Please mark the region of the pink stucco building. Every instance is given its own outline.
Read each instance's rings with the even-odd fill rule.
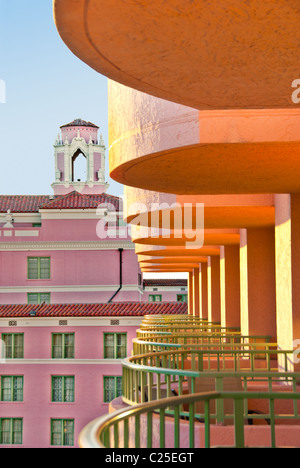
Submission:
[[[98,126],[78,119],[62,127],[54,146],[55,180],[52,186],[53,196],[0,196],[0,429],[0,447],[76,447],[78,433],[88,421],[107,412],[109,401],[121,393],[121,359],[131,353],[132,340],[144,314],[186,313],[187,284],[185,280],[144,281],[128,228],[123,221],[122,199],[106,193],[108,185],[105,181],[105,147]]]

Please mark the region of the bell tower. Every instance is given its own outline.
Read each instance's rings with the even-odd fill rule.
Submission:
[[[75,191],[85,194],[97,194],[105,192],[109,186],[105,181],[105,147],[102,134],[98,140],[99,127],[92,123],[81,119],[77,119],[72,122],[60,127],[61,131],[56,140],[54,146],[55,170],[55,181],[52,185],[55,195],[62,195]]]

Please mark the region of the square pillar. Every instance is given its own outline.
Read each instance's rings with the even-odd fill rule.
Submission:
[[[221,325],[225,327],[236,327],[240,328],[240,269],[239,246],[235,245],[221,246],[220,251],[220,285],[221,307]]]
[[[208,257],[207,270],[207,275],[208,297],[208,321],[220,323],[221,322],[220,299],[220,256],[212,256]]]
[[[276,303],[275,280],[275,232],[273,227],[261,228],[242,229],[240,232],[240,288],[241,310],[241,331],[243,335],[269,335],[273,341],[276,341]]]
[[[207,275],[207,263],[205,262],[206,263],[201,263],[201,272],[200,274],[201,278],[200,283],[201,291],[201,295],[200,314],[201,318],[207,320],[208,318],[208,296]]]
[[[276,263],[276,276],[277,336],[278,348],[286,350],[299,349],[300,345],[300,194],[281,194],[275,196],[275,229]],[[297,352],[289,364],[291,370],[300,371],[300,352]]]
[[[194,291],[193,282],[194,284],[193,277],[193,272],[189,272],[188,281],[188,315],[193,315],[194,305]]]
[[[193,300],[194,298],[193,305],[193,315],[197,317],[201,316],[200,315],[200,281],[199,268],[195,268],[194,270],[193,268],[193,296],[194,294]]]

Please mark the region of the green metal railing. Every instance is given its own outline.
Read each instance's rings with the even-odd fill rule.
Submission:
[[[240,332],[238,328],[228,327],[222,327],[221,325],[201,324],[197,325],[193,324],[176,324],[178,325],[172,324],[158,324],[148,325],[139,329],[136,333],[138,337],[142,337],[147,336],[150,334],[154,334],[157,332],[166,332],[174,334],[183,333],[205,334],[216,333],[222,333],[224,334],[229,333],[236,334],[240,336]]]
[[[237,334],[229,334],[217,333],[196,335],[194,334],[163,334],[165,333],[157,334],[146,337],[133,339],[133,355],[144,354],[154,351],[158,352],[170,348],[176,349],[183,348],[202,348],[205,346],[212,349],[225,349],[229,347],[232,349],[249,349],[253,348],[270,349],[277,349],[277,344],[269,342],[271,337],[267,336],[257,336],[252,335],[244,336]]]
[[[265,350],[213,350],[185,350],[179,349],[130,357],[122,361],[123,375],[122,379],[123,389],[123,401],[131,405],[148,400],[172,397],[172,392],[176,390],[178,394],[182,394],[182,388],[190,379],[191,383],[189,393],[195,393],[195,381],[206,377],[217,378],[221,381],[226,377],[234,376],[244,380],[261,381],[265,379],[266,383],[270,379],[288,382],[299,380],[300,375],[288,372],[291,351]],[[278,370],[277,361],[278,357],[283,357],[285,364],[283,369]],[[271,385],[268,383],[269,391]],[[220,390],[220,386],[215,388]]]
[[[287,421],[291,424],[299,424],[298,402],[300,395],[296,387],[300,380],[300,373],[288,372],[293,364],[293,350],[278,350],[277,343],[271,343],[271,336],[242,336],[238,328],[226,327],[191,316],[145,316],[136,337],[133,341],[133,356],[122,361],[123,374],[122,383],[122,400],[128,407],[92,422],[80,434],[80,447],[156,447],[181,448],[181,431],[188,431],[189,447],[199,446],[199,431],[203,432],[202,447],[211,447],[210,434],[212,425],[217,424],[234,426],[235,439],[233,443],[233,447],[244,447],[244,431],[248,421],[262,421],[270,426],[270,447],[276,447],[275,422]],[[254,400],[264,400],[264,411],[254,413],[249,408]],[[283,399],[289,400],[292,406],[288,412],[282,413],[277,409]],[[170,429],[173,431],[173,442],[167,441]],[[195,444],[195,433],[198,439]]]
[[[233,410],[226,416],[232,420],[234,431],[234,439],[231,447],[240,448],[245,448],[245,421],[253,421],[256,417],[267,422],[269,428],[270,440],[268,447],[276,448],[276,436],[275,425],[277,420],[292,420],[296,423],[300,418],[298,412],[288,415],[276,412],[276,403],[283,400],[288,400],[298,403],[300,394],[293,392],[288,393],[280,392],[211,392],[175,397],[136,405],[128,409],[123,409],[111,414],[93,421],[80,433],[79,441],[80,447],[89,448],[166,448],[195,448],[200,447],[211,448],[211,426],[217,416],[211,412],[212,402],[216,408],[218,401],[231,401]],[[263,414],[256,415],[247,412],[245,402],[253,398],[267,401],[268,411]],[[201,401],[203,405],[203,413],[197,413],[197,406]],[[180,437],[183,432],[188,435],[188,443],[184,442],[187,437]],[[185,407],[189,408],[184,413],[180,410]],[[195,425],[196,419],[202,422]],[[202,426],[202,432],[196,432]],[[218,447],[222,446],[218,441]],[[172,438],[170,433],[172,429]]]

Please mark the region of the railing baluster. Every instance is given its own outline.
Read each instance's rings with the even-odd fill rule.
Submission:
[[[124,448],[128,448],[129,446],[129,422],[128,418],[125,418],[124,421],[124,436],[123,434],[124,442]]]
[[[271,439],[271,446],[272,448],[276,448],[275,428],[275,416],[274,399],[272,398],[270,398],[269,403],[270,421]]]
[[[195,410],[195,403],[190,403],[189,406],[189,446],[190,448],[194,448],[195,440],[194,428]]]
[[[174,448],[180,448],[180,426],[179,411],[179,407],[177,404],[174,409]]]
[[[238,448],[244,448],[244,423],[243,404],[243,400],[240,398],[236,398],[234,401],[234,417],[235,439],[235,447]]]
[[[147,415],[147,448],[152,448],[152,416],[152,412],[148,412]]]
[[[138,415],[136,416],[135,417],[135,448],[140,448],[140,416]]]
[[[210,406],[210,402],[209,400],[205,400],[204,405],[204,411],[205,429],[205,448],[210,448]]]
[[[114,426],[114,448],[119,448],[119,432],[118,423],[115,423]]]
[[[160,410],[160,448],[165,448],[165,410],[166,409],[162,408]]]

